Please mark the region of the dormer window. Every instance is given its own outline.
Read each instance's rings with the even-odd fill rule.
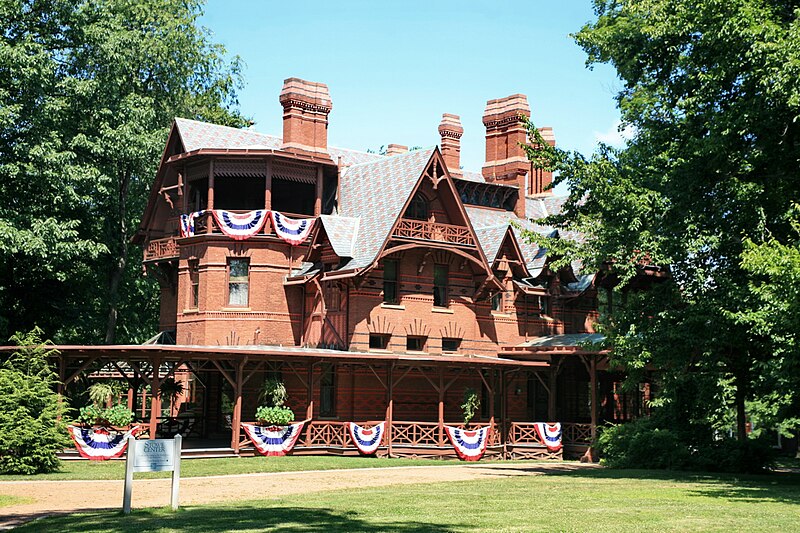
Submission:
[[[406,212],[406,218],[417,220],[427,221],[429,218],[429,208],[427,199],[421,194],[417,193],[412,199]]]

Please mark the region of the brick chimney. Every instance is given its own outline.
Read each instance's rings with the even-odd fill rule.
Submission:
[[[327,137],[328,115],[332,108],[332,104],[327,85],[295,78],[285,79],[279,100],[284,109],[282,150],[309,152],[313,154],[327,154]]]
[[[460,167],[460,139],[464,131],[458,115],[443,113],[442,120],[438,128],[441,138],[441,149],[444,160],[450,175],[458,177],[462,175]]]
[[[388,144],[386,151],[386,155],[391,156],[403,154],[408,152],[408,146],[397,144]]]
[[[517,186],[519,191],[514,211],[521,218],[525,217],[526,176],[532,167],[519,143],[527,142],[527,132],[520,116],[530,117],[531,114],[526,95],[516,94],[504,98],[487,101],[483,117],[483,122],[486,128],[486,161],[482,169],[482,174],[487,181]]]
[[[552,182],[552,172],[532,168],[528,181],[528,195],[535,195],[545,193],[552,193],[552,189],[545,190]],[[552,127],[541,127],[539,131],[544,141],[551,146],[556,146],[555,138]]]

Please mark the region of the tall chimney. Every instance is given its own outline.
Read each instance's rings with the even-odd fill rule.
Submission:
[[[309,152],[313,154],[327,154],[327,137],[328,115],[332,108],[332,104],[327,85],[295,78],[285,79],[279,100],[284,109],[283,122],[283,131],[282,150]]]
[[[528,181],[528,195],[535,195],[545,193],[552,193],[552,189],[545,190],[552,182],[552,172],[532,168]],[[538,129],[546,143],[551,146],[556,146],[555,138],[552,127],[543,127]]]
[[[441,149],[444,161],[450,174],[457,177],[463,175],[460,166],[460,139],[464,131],[458,115],[443,113],[442,120],[438,128],[441,138]]]
[[[493,181],[518,187],[518,193],[514,211],[520,219],[525,217],[525,206],[526,178],[531,166],[520,143],[527,142],[527,135],[522,116],[529,118],[531,114],[526,95],[516,94],[504,98],[487,101],[483,117],[483,122],[486,128],[486,161],[482,169],[483,176],[488,181]]]

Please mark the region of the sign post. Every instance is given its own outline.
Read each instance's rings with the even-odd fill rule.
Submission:
[[[180,462],[182,442],[182,436],[176,435],[174,439],[154,439],[137,441],[133,436],[129,437],[128,442],[123,503],[123,512],[128,515],[131,511],[131,503],[133,479],[134,472],[147,472],[172,471],[171,498],[171,508],[177,511],[179,498]]]

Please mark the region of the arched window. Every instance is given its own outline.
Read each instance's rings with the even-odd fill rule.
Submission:
[[[424,196],[418,193],[412,199],[408,207],[406,214],[406,218],[427,221],[429,216],[428,202]]]

